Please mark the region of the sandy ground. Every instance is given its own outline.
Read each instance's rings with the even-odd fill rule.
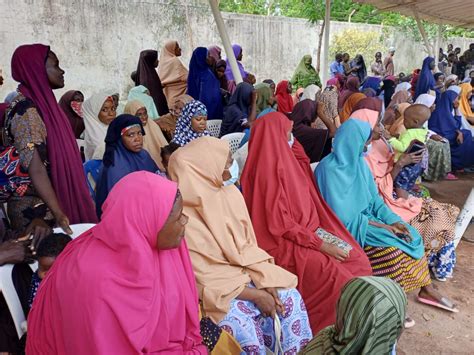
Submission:
[[[430,355],[441,354],[445,355],[458,354],[474,354],[474,243],[461,241],[457,249],[457,264],[453,278],[445,282],[433,281],[435,288],[455,302],[460,310],[457,314],[441,310],[421,304],[416,301],[417,291],[408,294],[409,301],[408,308],[409,315],[417,322],[414,327],[405,331],[400,339],[397,354],[401,355],[424,354]],[[430,190],[432,197],[439,201],[452,203],[462,208],[469,192],[474,185],[474,174],[460,176],[460,181],[445,181],[425,184]],[[472,222],[465,235],[474,236],[474,224]]]

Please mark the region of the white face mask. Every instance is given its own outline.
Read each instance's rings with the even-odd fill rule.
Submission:
[[[230,168],[228,169],[231,175],[230,179],[223,181],[223,186],[228,186],[233,185],[238,181],[239,175],[239,166],[236,160],[234,159],[232,164]]]
[[[363,152],[363,156],[366,157],[368,156],[372,148],[372,144],[370,143],[368,146],[367,144],[366,151]]]
[[[290,148],[292,148],[292,147],[294,143],[294,137],[292,133],[291,132],[291,137],[289,141],[288,142]]]

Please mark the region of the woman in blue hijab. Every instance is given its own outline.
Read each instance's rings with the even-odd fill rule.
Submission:
[[[116,117],[108,127],[107,134],[105,139],[106,147],[99,179],[97,184],[96,203],[96,212],[100,220],[102,209],[102,205],[106,199],[110,191],[119,180],[130,173],[138,171],[148,171],[154,173],[159,171],[158,167],[147,151],[143,149],[143,137],[145,134],[141,121],[138,117],[127,114],[123,114]]]
[[[435,59],[432,57],[426,57],[423,62],[422,69],[417,81],[414,100],[416,100],[419,95],[428,93],[431,90],[435,90],[435,81],[433,71],[435,68]]]
[[[194,50],[190,61],[187,88],[187,94],[203,103],[207,107],[208,120],[223,119],[223,109],[222,98],[220,88],[220,83],[211,69],[208,57],[208,50],[203,47],[199,47]]]
[[[454,88],[450,88],[440,96],[440,100],[436,103],[436,107],[428,122],[428,128],[448,140],[450,144],[452,170],[454,171],[472,167],[474,166],[474,145],[471,131],[462,129],[461,115],[453,115],[453,110],[457,110],[459,103],[459,95],[460,91],[456,92]]]
[[[453,311],[457,311],[451,301],[442,296],[430,286],[431,282],[427,261],[424,255],[424,246],[422,237],[417,230],[405,222],[388,207],[380,196],[372,174],[364,158],[365,153],[370,150],[370,143],[373,135],[369,123],[349,118],[338,130],[335,136],[333,146],[333,152],[321,161],[315,172],[318,187],[325,200],[368,255],[372,265],[374,275],[388,277],[399,283],[407,292],[415,289],[422,288],[417,298],[420,302],[446,309]],[[380,134],[378,125],[374,134]]]
[[[228,105],[225,109],[220,132],[220,137],[230,133],[243,132],[256,117],[256,102],[257,96],[253,86],[245,82],[243,82],[238,84],[236,89],[231,97]]]

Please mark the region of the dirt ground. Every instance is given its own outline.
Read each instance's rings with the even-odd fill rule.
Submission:
[[[433,281],[434,286],[442,293],[455,302],[460,310],[457,314],[441,310],[421,304],[416,301],[417,291],[408,294],[409,301],[408,308],[409,315],[417,322],[414,327],[405,331],[400,339],[397,354],[401,355],[424,354],[431,355],[474,354],[474,244],[462,240],[457,249],[457,263],[454,274],[454,278],[444,282]],[[452,203],[461,208],[474,184],[474,174],[459,175],[460,181],[445,181],[423,184],[429,188],[433,198],[439,201]],[[474,237],[474,223],[471,224],[465,234]]]

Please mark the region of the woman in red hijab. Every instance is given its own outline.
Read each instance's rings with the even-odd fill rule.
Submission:
[[[294,102],[291,94],[292,90],[292,84],[288,81],[284,80],[279,82],[276,89],[276,98],[278,106],[278,112],[286,114],[291,113],[293,110]]]
[[[264,119],[255,121],[250,139],[248,158],[241,179],[241,184],[245,200],[249,210],[259,246],[273,256],[277,264],[298,276],[298,288],[305,302],[314,335],[323,328],[335,322],[336,303],[342,287],[353,277],[372,275],[370,263],[362,250],[347,230],[326,204],[317,190],[308,159],[302,146],[291,134],[292,122],[280,113],[269,113]]]

